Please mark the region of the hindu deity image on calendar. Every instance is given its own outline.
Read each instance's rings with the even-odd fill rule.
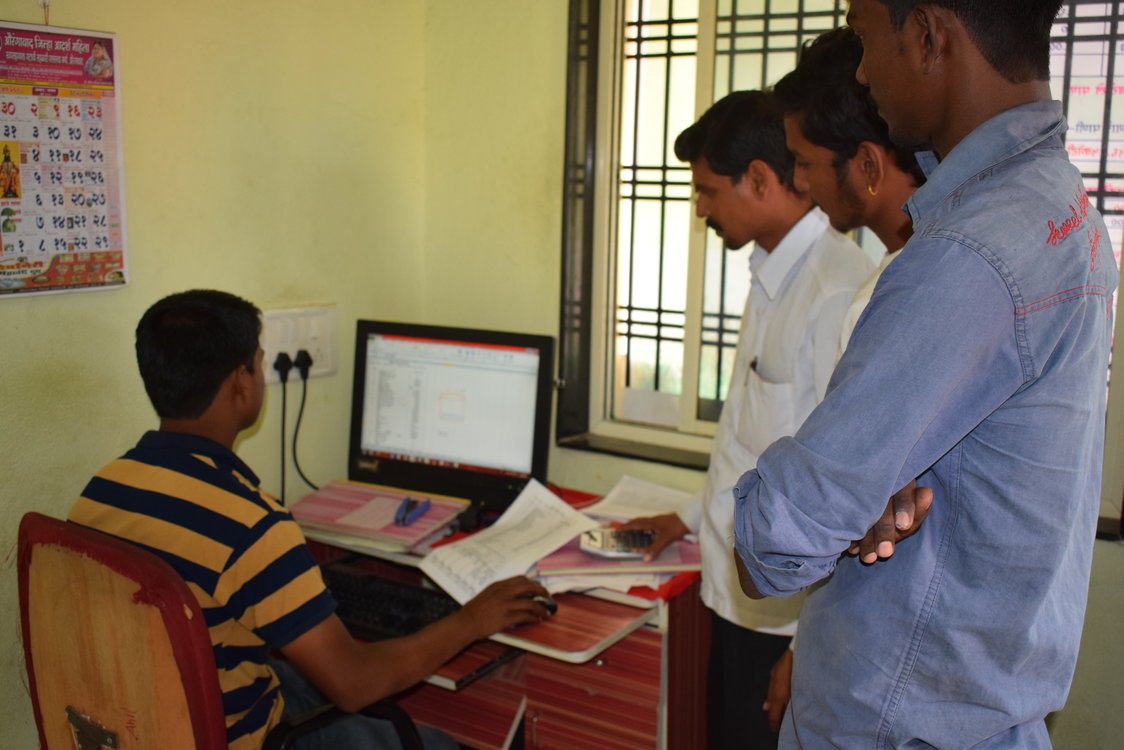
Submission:
[[[0,199],[17,199],[21,197],[20,186],[20,170],[18,162],[18,144],[6,142],[2,146],[2,157],[0,157]]]

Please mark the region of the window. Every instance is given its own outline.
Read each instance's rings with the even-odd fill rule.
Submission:
[[[564,267],[558,436],[561,445],[585,446],[692,466],[704,465],[728,383],[748,283],[748,247],[731,253],[694,218],[689,167],[674,157],[674,138],[714,101],[730,91],[770,86],[794,66],[800,44],[844,22],[846,0],[572,0],[564,225]],[[1124,86],[1114,84],[1124,16],[1118,2],[1065,2],[1055,28],[1053,90],[1070,115],[1069,152],[1086,177],[1088,192],[1109,223],[1118,259],[1124,214],[1124,102]]]

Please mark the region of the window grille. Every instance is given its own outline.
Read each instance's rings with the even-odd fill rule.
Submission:
[[[714,427],[699,426],[716,420],[726,393],[749,276],[747,248],[731,253],[709,231],[704,240],[694,218],[689,167],[674,157],[673,141],[708,105],[730,91],[770,86],[794,66],[800,44],[844,22],[847,0],[572,0],[566,170],[561,358],[563,386],[559,397],[558,433],[561,440],[597,429],[596,424],[642,423],[658,427],[651,439],[659,442],[672,432],[706,435]],[[1084,177],[1090,199],[1105,216],[1118,262],[1124,229],[1124,80],[1117,84],[1118,54],[1124,51],[1122,2],[1065,1],[1054,28],[1051,65],[1053,95],[1062,101],[1070,124],[1065,146]],[[594,230],[599,210],[610,216],[601,235]],[[692,400],[688,410],[678,404],[684,393]],[[607,281],[598,288],[592,281],[600,272]]]

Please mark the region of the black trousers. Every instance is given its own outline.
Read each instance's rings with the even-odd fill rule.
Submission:
[[[769,730],[767,714],[761,709],[767,695],[771,669],[787,648],[792,638],[753,631],[733,624],[712,613],[711,643],[708,667],[707,724],[709,750],[776,750],[779,735]]]

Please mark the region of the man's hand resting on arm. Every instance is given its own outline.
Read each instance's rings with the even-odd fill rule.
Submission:
[[[891,497],[881,517],[862,539],[853,542],[848,550],[848,554],[859,554],[863,563],[873,563],[880,559],[886,559],[893,555],[895,545],[913,534],[920,528],[930,509],[933,497],[932,489],[925,487],[916,487],[916,481],[912,481]],[[734,551],[740,586],[746,595],[754,599],[764,598],[753,582],[739,554]]]
[[[492,584],[454,613],[409,636],[371,643],[354,640],[337,616],[333,614],[282,648],[281,652],[334,704],[345,711],[354,711],[417,684],[470,644],[512,626],[539,622],[549,617],[548,611],[529,597],[549,595],[546,589],[536,582],[518,575]]]
[[[868,564],[893,556],[894,545],[916,532],[928,514],[933,497],[932,489],[925,487],[917,487],[915,480],[911,482],[894,494],[878,522],[869,530],[863,538],[852,543],[847,553],[859,555],[862,562]]]

